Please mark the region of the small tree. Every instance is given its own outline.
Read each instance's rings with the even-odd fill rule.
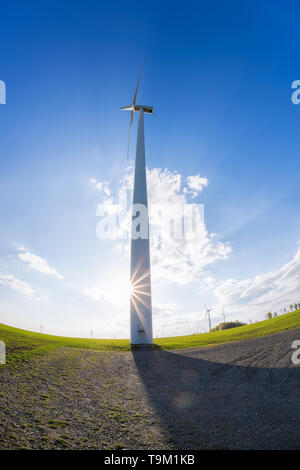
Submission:
[[[272,312],[268,312],[266,315],[266,319],[271,319],[272,317]]]
[[[245,324],[237,320],[236,321],[228,322],[223,322],[218,325],[215,327],[210,330],[212,331],[216,331],[228,329],[237,327],[246,325]]]
[[[274,312],[273,317],[277,317],[278,316],[276,312]]]

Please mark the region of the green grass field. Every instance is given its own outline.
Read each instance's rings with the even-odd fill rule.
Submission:
[[[0,324],[0,339],[6,343],[7,357],[7,363],[12,363],[16,361],[29,359],[31,356],[45,352],[52,349],[63,347],[67,347],[98,350],[103,351],[129,351],[130,347],[129,340],[119,339],[91,339],[54,336],[32,332]],[[300,309],[299,310],[271,319],[231,329],[221,331],[183,336],[154,339],[155,347],[163,349],[178,349],[198,347],[205,347],[220,344],[244,340],[250,338],[264,336],[277,333],[289,329],[300,327]]]

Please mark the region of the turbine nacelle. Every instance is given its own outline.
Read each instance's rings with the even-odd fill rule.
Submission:
[[[143,109],[144,113],[152,114],[153,112],[153,107],[148,106],[131,104],[120,108],[120,110],[126,110],[134,112],[137,112]]]
[[[139,77],[132,104],[119,108],[122,110],[126,110],[130,111],[131,114],[130,119],[129,133],[128,140],[127,159],[129,158],[129,154],[130,138],[133,119],[134,113],[139,111],[142,110],[146,113],[151,114],[153,113],[153,107],[146,106],[140,105],[136,105],[136,100],[140,81],[144,65],[143,64]]]

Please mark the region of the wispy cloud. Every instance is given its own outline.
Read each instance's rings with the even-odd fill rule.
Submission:
[[[178,304],[169,302],[167,303],[156,303],[153,307],[153,319],[154,323],[157,327],[156,330],[159,336],[169,336],[181,334],[190,334],[207,330],[207,322],[204,316],[204,311],[189,311],[183,310]]]
[[[27,283],[18,279],[13,275],[9,274],[5,274],[0,272],[0,284],[13,290],[17,291],[25,297],[29,299],[40,300],[38,301],[45,300],[47,298],[38,296],[33,288]]]
[[[111,192],[109,182],[105,181],[97,181],[96,179],[92,178],[90,180],[90,184],[98,191],[101,193],[103,192],[106,196],[110,196]]]
[[[18,256],[23,262],[27,263],[30,268],[34,270],[42,273],[48,275],[56,277],[58,279],[63,279],[63,276],[56,271],[57,270],[49,266],[46,260],[39,256],[35,255],[31,253],[23,247],[19,247],[20,254],[19,252]]]
[[[230,313],[239,317],[243,316],[247,320],[255,315],[257,319],[269,310],[280,312],[280,309],[300,300],[300,246],[294,257],[280,268],[276,270],[250,278],[242,280],[229,279],[219,285],[215,290],[215,295],[220,305],[227,305]]]
[[[94,301],[105,300],[105,292],[103,289],[95,287],[91,288],[85,288],[82,290],[82,294]]]
[[[107,279],[97,283],[93,286],[84,288],[80,291],[83,295],[94,301],[102,301],[120,308],[129,303],[130,293],[130,284],[127,272],[117,274],[112,277],[108,277]],[[116,293],[116,288],[117,290],[117,296]]]

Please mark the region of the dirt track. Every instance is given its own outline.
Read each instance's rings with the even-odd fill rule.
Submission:
[[[173,351],[138,351],[131,353],[109,353],[68,349],[61,349],[33,359],[28,363],[20,363],[12,368],[2,367],[0,371],[0,449],[32,448],[163,449],[300,449],[300,367],[291,364],[292,342],[300,337],[300,328],[267,337],[208,348]]]

